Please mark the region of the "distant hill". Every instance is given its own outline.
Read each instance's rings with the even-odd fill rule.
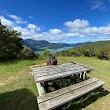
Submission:
[[[23,40],[22,44],[27,46],[31,48],[33,50],[40,50],[38,49],[42,48],[46,47],[49,43],[48,41],[42,40],[36,41],[38,40],[29,39],[25,39],[27,40]]]
[[[56,49],[66,47],[71,47],[78,46],[84,43],[71,44],[63,43],[51,43],[45,40],[38,40],[40,41],[31,39],[25,39],[27,40],[23,40],[22,44],[23,42],[23,45],[25,45],[29,47],[34,51],[42,49]]]
[[[84,49],[94,48],[96,50],[100,50],[104,48],[105,49],[110,49],[110,40],[106,41],[102,41],[92,42],[88,42],[76,47],[75,48],[75,49],[80,48],[86,48]]]
[[[103,41],[91,42],[87,42],[83,44],[82,44],[79,46],[77,46],[68,50],[60,51],[62,52],[57,52],[56,55],[69,56],[82,56],[80,55],[85,56],[92,57],[96,57],[102,60],[110,60],[110,40],[108,41]]]

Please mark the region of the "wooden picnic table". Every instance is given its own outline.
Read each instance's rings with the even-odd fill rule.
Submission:
[[[38,89],[39,93],[40,96],[44,94],[44,90],[42,86],[41,87],[41,83],[43,83],[43,82],[51,80],[60,78],[69,76],[77,74],[79,74],[81,78],[82,75],[83,80],[85,79],[87,71],[90,71],[92,68],[76,63],[65,63],[67,64],[53,65],[40,67],[34,68],[30,68],[32,69],[34,78]]]
[[[77,98],[90,92],[102,86],[102,85],[106,83],[102,81],[95,78],[90,78],[87,80],[85,80],[86,78],[86,73],[90,73],[88,72],[92,70],[92,68],[76,63],[67,63],[65,64],[55,65],[39,67],[31,67],[36,84],[38,90],[39,96],[37,98],[38,103],[39,107],[39,110],[51,110],[59,106]],[[45,94],[44,88],[45,87],[41,86],[43,82],[48,81],[55,79],[61,78],[69,76],[73,76],[71,75],[79,75],[79,77],[83,79],[84,81],[72,85],[55,91]]]

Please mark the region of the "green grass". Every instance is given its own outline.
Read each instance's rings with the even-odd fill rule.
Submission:
[[[79,63],[93,68],[94,69],[90,72],[91,73],[87,75],[90,77],[94,77],[97,78],[106,82],[106,84],[102,87],[106,90],[102,93],[98,93],[100,94],[93,95],[87,99],[88,100],[81,102],[83,103],[76,104],[75,106],[73,105],[72,109],[70,106],[71,110],[73,110],[73,107],[75,107],[77,104],[77,107],[80,106],[86,108],[83,110],[110,110],[110,61],[104,60],[100,60],[96,58],[82,57],[60,57],[62,58],[58,58],[62,64],[64,60],[65,63],[71,61]],[[74,110],[77,110],[76,107]],[[93,102],[90,101],[94,100],[93,101]],[[89,101],[91,102],[88,102]]]
[[[0,63],[0,110],[38,110],[38,107],[36,99],[38,95],[37,89],[33,78],[31,74],[31,70],[30,70],[29,66],[34,65],[41,65],[47,61],[47,59],[41,58],[37,59],[39,60],[32,60],[16,61],[4,63]],[[110,61],[98,60],[100,59],[85,57],[57,57],[58,59],[58,63],[76,62],[79,63],[89,66],[93,68],[94,69],[90,72],[89,77],[95,77],[106,82],[106,83],[103,87],[105,91],[95,94],[91,93],[91,95],[86,95],[86,98],[80,102],[75,103],[71,106],[70,106],[69,110],[76,110],[82,108],[84,108],[84,110],[110,110],[110,94],[107,93],[110,92]]]

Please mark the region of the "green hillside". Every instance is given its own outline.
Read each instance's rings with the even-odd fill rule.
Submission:
[[[73,48],[69,50],[64,51],[56,53],[56,55],[67,56],[85,56],[92,57],[96,57],[103,60],[110,60],[110,41],[100,41],[96,42],[89,42]]]
[[[104,41],[92,42],[83,44],[80,46],[75,47],[75,49],[82,48],[88,49],[93,48],[96,50],[100,50],[104,48],[106,49],[110,49],[110,40],[108,41]]]

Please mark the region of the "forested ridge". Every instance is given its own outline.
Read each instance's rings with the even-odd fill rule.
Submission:
[[[90,42],[86,43],[71,49],[56,53],[56,55],[69,56],[83,56],[94,57],[98,57],[96,58],[108,60],[110,59],[110,40],[108,41],[104,41]]]

